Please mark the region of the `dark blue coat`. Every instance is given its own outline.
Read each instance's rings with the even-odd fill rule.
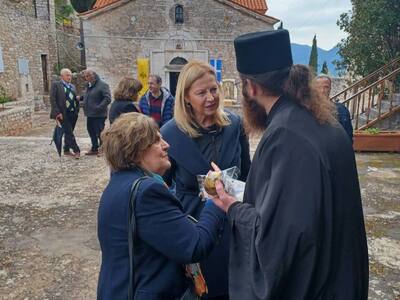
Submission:
[[[197,218],[203,209],[204,203],[199,197],[199,190],[196,175],[205,174],[211,169],[210,161],[205,157],[198,147],[195,141],[179,129],[174,119],[161,128],[161,132],[164,139],[170,144],[169,153],[172,164],[171,170],[166,174],[165,178],[168,183],[175,180],[176,188],[176,196],[182,203],[185,212]],[[231,113],[227,113],[232,123],[228,126],[223,128],[220,136],[218,137],[222,139],[222,145],[218,157],[215,162],[221,169],[225,169],[235,166],[241,168],[241,180],[246,180],[250,165],[250,161],[248,139],[244,133],[240,117]],[[229,228],[226,221],[224,225],[221,229],[222,239],[213,250],[208,258],[201,263],[203,273],[207,283],[210,297],[228,294],[228,274],[229,252]]]
[[[342,126],[351,140],[352,142],[353,138],[353,130],[350,113],[348,109],[347,109],[345,105],[339,102],[335,102],[335,104],[337,111],[337,119],[338,121]]]
[[[136,201],[136,219],[138,239],[134,242],[134,296],[134,300],[166,300],[179,298],[187,287],[187,281],[183,269],[183,264],[198,261],[206,256],[212,248],[217,238],[217,229],[221,226],[225,214],[210,201],[206,206],[197,225],[190,221],[182,211],[182,207],[179,201],[171,194],[166,186],[151,177],[141,182]],[[102,254],[102,261],[98,285],[98,299],[123,300],[127,299],[129,274],[128,229],[128,213],[130,189],[133,181],[143,175],[142,171],[135,170],[113,172],[110,181],[101,197],[98,215],[98,233]]]
[[[124,113],[135,112],[140,112],[139,110],[133,102],[128,100],[115,100],[112,104],[110,108],[109,115],[109,120],[111,125],[120,115]]]

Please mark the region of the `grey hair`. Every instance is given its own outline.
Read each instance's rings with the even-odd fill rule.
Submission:
[[[157,83],[158,84],[162,84],[162,78],[158,75],[154,74],[150,74],[152,75],[149,75],[149,79],[151,77],[155,79]]]
[[[61,68],[60,75],[62,76],[67,73],[70,74],[72,74],[71,70],[67,68],[63,68],[62,70]]]
[[[316,76],[315,80],[322,79],[328,79],[330,83],[331,84],[332,84],[332,80],[331,79],[328,75],[324,74],[318,74],[320,75]]]

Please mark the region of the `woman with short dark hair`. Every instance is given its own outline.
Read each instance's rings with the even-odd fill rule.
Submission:
[[[128,299],[128,286],[132,286],[132,295],[134,300],[178,300],[188,291],[189,283],[182,264],[197,262],[208,254],[218,239],[218,228],[222,226],[225,214],[210,201],[206,202],[205,207],[197,223],[193,223],[183,211],[182,204],[169,191],[161,176],[171,166],[167,151],[169,146],[160,135],[158,125],[150,118],[140,113],[128,113],[119,117],[102,135],[103,143],[102,148],[105,158],[113,172],[109,182],[101,197],[98,215],[98,236],[102,253],[102,261],[98,285],[98,299]],[[133,239],[133,263],[130,265],[129,248],[129,231],[133,227],[136,233]],[[132,185],[139,177],[141,179],[132,208],[130,202]],[[132,209],[136,219],[132,227],[128,226]],[[133,277],[130,281],[131,267],[133,271]]]
[[[114,101],[111,106],[109,113],[110,124],[112,124],[120,115],[124,113],[135,112],[140,112],[139,108],[133,103],[136,102],[138,97],[138,94],[142,88],[142,84],[137,80],[133,78],[129,77],[125,77],[120,80],[114,92]]]

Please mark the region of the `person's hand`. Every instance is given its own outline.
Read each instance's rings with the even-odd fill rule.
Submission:
[[[60,113],[56,115],[56,121],[61,122],[63,121],[63,117],[61,113]]]
[[[210,197],[214,203],[215,204],[220,208],[226,212],[227,212],[229,208],[233,203],[238,201],[234,198],[234,197],[228,194],[224,189],[223,183],[220,180],[216,181],[216,187],[217,195],[215,196],[210,196]],[[219,167],[213,162],[211,164],[215,172],[216,171],[221,171]]]

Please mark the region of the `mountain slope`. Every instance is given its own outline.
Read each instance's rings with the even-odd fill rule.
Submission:
[[[331,76],[337,76],[337,71],[333,62],[335,60],[340,60],[340,57],[338,53],[338,47],[335,47],[329,50],[325,50],[318,47],[318,73],[320,72],[324,61],[326,61],[328,66],[329,71]],[[291,45],[292,49],[292,53],[293,59],[295,64],[303,64],[308,65],[309,61],[309,58],[311,50],[311,46],[292,43]]]

